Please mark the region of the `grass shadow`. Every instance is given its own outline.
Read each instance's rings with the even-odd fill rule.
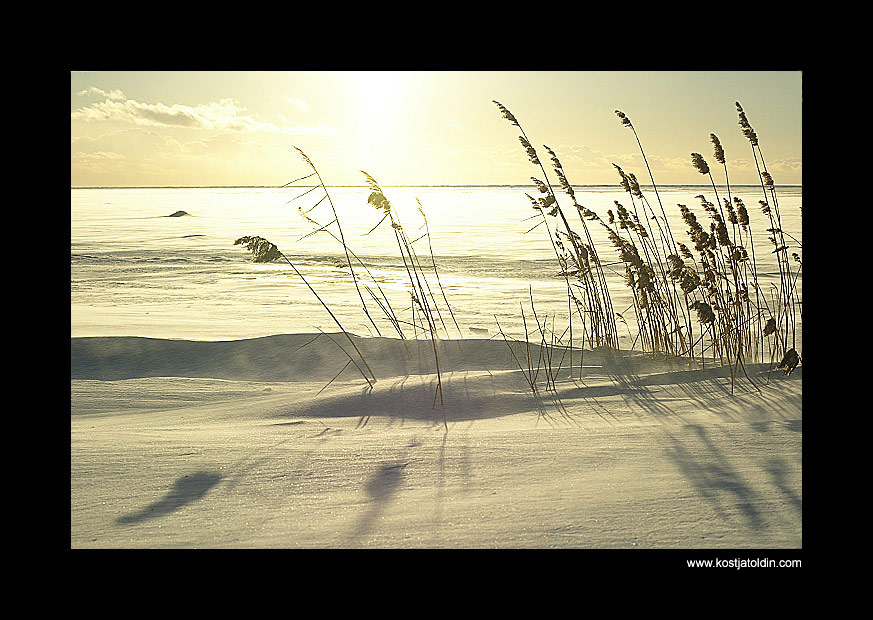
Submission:
[[[698,437],[698,442],[692,442],[672,437],[672,444],[667,450],[667,454],[687,479],[691,482],[698,494],[706,500],[723,520],[732,522],[734,514],[739,513],[744,519],[747,525],[755,530],[761,530],[765,526],[762,515],[757,506],[760,502],[753,488],[744,481],[738,471],[731,467],[717,445],[709,436],[706,428],[700,425],[692,424],[684,427]]]
[[[381,517],[388,504],[401,486],[404,479],[404,471],[409,463],[403,462],[395,462],[382,464],[366,483],[365,489],[369,498],[370,505],[367,511],[362,515],[355,528],[353,536],[358,537],[364,536],[373,530],[375,524]]]
[[[165,516],[174,512],[185,506],[202,499],[206,493],[221,481],[221,475],[213,472],[197,472],[190,475],[186,475],[176,480],[168,493],[161,499],[136,512],[120,517],[115,522],[119,525],[130,525]]]

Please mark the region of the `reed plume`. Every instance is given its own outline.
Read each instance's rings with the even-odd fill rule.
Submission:
[[[531,163],[539,167],[542,178],[530,177],[541,196],[537,198],[528,195],[534,209],[540,213],[561,269],[560,273],[567,285],[570,350],[570,365],[572,369],[573,335],[573,315],[578,314],[583,326],[583,344],[586,332],[591,346],[618,346],[616,319],[602,266],[584,218],[585,210],[577,201],[572,187],[554,150],[544,145],[560,187],[569,197],[580,216],[583,234],[578,234],[570,224],[552,187],[544,164],[515,116],[500,102],[494,101],[502,115],[506,119],[521,132],[519,139]],[[547,217],[557,218],[553,233]],[[582,298],[576,295],[574,287],[578,288]],[[578,281],[571,286],[570,276]]]
[[[739,102],[735,102],[740,127],[743,134],[750,142],[754,161],[761,181],[761,188],[765,199],[760,202],[763,211],[771,220],[771,242],[774,246],[772,253],[776,255],[780,281],[778,289],[778,300],[774,305],[779,332],[783,336],[777,354],[786,355],[790,349],[796,349],[796,330],[797,314],[800,301],[797,296],[796,285],[799,269],[793,274],[788,251],[791,246],[787,241],[782,226],[777,193],[775,183],[766,166],[757,133],[753,129],[745,112]]]
[[[335,208],[333,201],[321,176],[318,170],[310,158],[298,146],[293,146],[305,163],[309,166],[313,174],[303,178],[314,175],[318,179],[318,184],[314,186],[302,195],[318,189],[322,190],[323,196],[310,211],[326,199],[330,206],[334,216],[332,221],[327,225],[323,227],[325,229],[332,224],[336,224],[340,242],[345,253],[348,267],[355,287],[360,300],[362,309],[376,332],[377,335],[381,335],[377,326],[370,313],[359,286],[358,279],[351,261],[350,251],[345,239],[338,215]]]
[[[709,174],[710,170],[708,165],[701,155],[698,153],[691,153],[692,158],[692,162],[695,168],[702,174]]]
[[[302,280],[325,309],[347,339],[357,354],[358,358],[370,375],[365,374],[358,362],[346,351],[340,347],[353,363],[370,386],[376,383],[376,377],[355,343],[350,334],[343,326],[329,307],[297,268],[277,246],[268,240],[258,236],[242,236],[235,241],[233,245],[242,245],[252,253],[252,261],[256,263],[269,263],[281,258],[287,263]]]
[[[717,136],[713,133],[710,134],[710,139],[713,145],[714,153],[714,157],[719,163],[724,164],[726,163],[725,153],[720,141]]]
[[[616,115],[618,116],[623,126],[630,128],[634,134],[649,175],[655,195],[660,207],[662,217],[666,225],[667,221],[666,212],[662,203],[654,177],[639,136],[635,128],[626,114],[618,110],[615,110]],[[670,232],[670,241],[674,254],[676,249],[674,240]],[[666,227],[669,234],[669,226],[666,226]]]
[[[303,192],[291,199],[288,203],[321,189],[321,197],[308,209],[299,208],[299,214],[316,228],[305,236],[326,233],[341,245],[346,260],[334,259],[334,264],[344,271],[348,268],[362,304],[362,309],[379,336],[379,329],[369,311],[361,290],[362,285],[396,330],[406,348],[407,356],[411,357],[402,326],[408,324],[415,330],[424,329],[430,336],[433,346],[437,377],[437,389],[434,395],[434,408],[438,395],[442,406],[444,401],[437,345],[436,318],[445,327],[434,293],[412,244],[426,237],[431,257],[431,262],[442,296],[460,334],[460,329],[440,281],[426,217],[420,201],[418,207],[423,219],[424,234],[414,240],[409,239],[387,197],[373,177],[364,172],[367,184],[372,189],[367,202],[382,213],[382,217],[371,232],[387,219],[390,223],[399,247],[402,260],[410,280],[410,293],[413,315],[411,323],[401,320],[391,305],[387,296],[364,262],[352,251],[340,225],[339,217],[327,187],[314,163],[301,149],[294,147],[312,172],[282,186],[287,187],[315,176],[317,183],[304,188]],[[330,308],[299,270],[275,244],[258,236],[245,236],[236,240],[235,245],[242,245],[251,252],[253,262],[271,262],[280,258],[288,263],[319,301],[345,336],[357,355],[353,356],[334,339],[326,334],[349,358],[349,364],[354,364],[371,387],[376,381],[375,376],[351,336]],[[333,217],[327,224],[320,224],[310,213],[326,201],[330,206]],[[369,275],[378,291],[378,295],[356,274],[352,259]],[[427,326],[423,328],[416,320],[416,310],[421,321],[426,321]]]
[[[413,247],[413,242],[409,238],[400,221],[398,215],[378,182],[367,172],[361,171],[371,192],[367,200],[368,204],[382,212],[382,217],[370,232],[380,226],[384,221],[388,221],[395,237],[403,264],[408,277],[413,314],[417,308],[419,316],[426,325],[422,325],[422,329],[426,332],[431,340],[437,377],[437,386],[434,397],[434,406],[438,395],[442,406],[444,401],[437,343],[438,338],[437,325],[439,313],[435,298],[428,282],[425,272]],[[419,203],[420,212],[423,216],[423,209]],[[416,325],[414,317],[412,323]]]
[[[740,368],[746,374],[745,359],[759,350],[763,353],[766,339],[775,337],[784,363],[778,367],[794,370],[794,358],[788,354],[794,335],[793,301],[802,264],[800,255],[793,251],[794,272],[788,264],[788,239],[796,241],[781,229],[774,179],[765,166],[759,173],[766,200],[760,201],[761,211],[770,221],[770,240],[780,261],[780,295],[771,309],[759,283],[754,239],[748,209],[741,198],[733,196],[724,146],[716,134],[709,133],[714,161],[723,168],[727,196],[721,196],[710,165],[698,151],[691,154],[691,164],[697,172],[708,177],[715,198],[711,201],[703,194],[697,196],[709,222],[704,225],[685,204],[678,207],[693,248],[675,241],[655,180],[636,128],[625,113],[615,110],[622,125],[632,130],[649,174],[661,213],[655,213],[635,176],[614,163],[622,189],[629,194],[630,209],[616,199],[603,220],[592,210],[581,205],[554,150],[544,145],[559,187],[569,198],[582,220],[603,226],[625,269],[624,280],[632,292],[632,304],[637,318],[638,338],[644,350],[659,351],[669,355],[695,355],[697,347],[704,362],[707,349],[714,360],[731,365],[732,389]],[[527,195],[533,208],[540,213],[567,283],[569,297],[582,312],[583,328],[590,326],[595,334],[600,319],[619,320],[631,329],[622,313],[612,312],[608,289],[599,257],[586,224],[580,236],[572,229],[547,174],[544,163],[514,115],[505,106],[495,101],[504,118],[521,131],[520,141],[530,162],[540,167],[542,178],[530,177],[540,196]],[[763,163],[758,137],[738,103],[742,133],[752,144],[757,162]],[[702,329],[696,337],[692,314]],[[569,276],[579,278],[579,284],[570,285]]]
[[[669,256],[677,256],[679,251],[663,206],[655,179],[638,134],[630,120],[623,112],[616,110],[621,123],[632,130],[647,169],[660,210],[660,215],[656,213],[643,192],[635,175],[630,172],[625,173],[617,164],[613,164],[622,179],[621,187],[630,194],[630,198],[635,217],[641,224],[644,220],[647,225],[637,225],[638,232],[647,231],[650,239],[640,240],[646,259],[658,276],[657,283],[660,301],[665,313],[661,324],[663,333],[659,340],[664,343],[661,351],[667,355],[676,355],[686,351],[693,334],[693,327],[686,300],[676,287],[676,281],[668,276],[667,260]],[[636,210],[638,201],[642,214]]]

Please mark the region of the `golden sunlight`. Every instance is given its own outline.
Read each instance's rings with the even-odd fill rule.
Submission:
[[[403,73],[387,71],[366,71],[349,74],[350,105],[356,110],[357,137],[361,154],[371,158],[383,153],[392,151],[401,133],[399,129],[408,115],[405,104],[408,93],[407,79]]]

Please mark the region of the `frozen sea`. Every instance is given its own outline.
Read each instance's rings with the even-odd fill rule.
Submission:
[[[336,325],[306,285],[286,263],[252,264],[248,251],[233,242],[242,235],[260,235],[280,247],[348,330],[359,335],[377,335],[364,314],[348,270],[338,266],[346,259],[341,245],[302,216],[298,209],[310,210],[309,216],[324,225],[334,218],[326,200],[318,205],[319,191],[297,198],[303,190],[295,188],[71,188],[71,336],[136,336],[198,340],[232,340],[287,333],[336,332]],[[540,220],[525,193],[537,196],[535,188],[522,186],[430,187],[383,187],[411,239],[425,233],[418,204],[425,210],[438,276],[461,330],[445,315],[447,338],[489,337],[498,334],[498,326],[513,336],[523,335],[522,307],[529,318],[531,293],[540,319],[554,317],[558,333],[567,320],[566,290],[543,224],[531,230]],[[393,233],[385,222],[370,233],[382,214],[367,202],[370,190],[365,187],[328,188],[347,243],[389,297],[396,313],[411,317],[407,278]],[[689,206],[706,227],[709,221],[696,196],[702,194],[715,203],[712,186],[669,186],[658,190],[676,240],[690,244],[676,203]],[[775,277],[776,268],[766,232],[769,222],[757,206],[764,197],[760,186],[738,186],[730,191],[743,199],[751,215],[760,270]],[[601,228],[587,223],[607,272],[614,309],[622,313],[631,303],[617,256]],[[605,218],[616,200],[630,209],[630,197],[617,186],[575,186],[577,201]],[[777,188],[783,228],[795,238],[791,252],[802,242],[801,187]],[[369,305],[382,336],[397,336],[373,303]],[[424,265],[430,265],[430,250],[424,237],[414,243]],[[562,205],[578,232],[582,225],[566,197]],[[654,195],[643,187],[650,202],[658,209]],[[180,210],[188,215],[169,217]]]

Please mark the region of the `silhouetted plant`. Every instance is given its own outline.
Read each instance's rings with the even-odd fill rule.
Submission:
[[[586,209],[577,202],[574,191],[565,174],[561,163],[554,151],[547,146],[542,147],[547,151],[559,186],[570,198],[579,215],[583,234],[578,234],[571,226],[554,191],[545,167],[517,119],[509,110],[498,101],[494,101],[504,118],[520,130],[519,140],[531,163],[539,167],[544,179],[530,178],[541,195],[537,198],[527,195],[533,207],[541,215],[561,269],[560,274],[567,284],[570,360],[570,365],[572,369],[573,335],[573,312],[579,315],[583,328],[583,345],[587,333],[590,346],[618,347],[618,337],[615,314],[602,265],[585,221]],[[556,218],[553,234],[547,217]],[[575,278],[576,282],[571,286],[570,277]],[[576,294],[574,287],[580,291],[581,297]]]
[[[625,267],[625,281],[633,294],[632,303],[638,327],[632,346],[638,341],[643,349],[668,355],[694,355],[697,348],[704,363],[707,350],[714,360],[731,365],[732,387],[740,367],[745,374],[745,360],[760,351],[763,359],[765,341],[772,337],[771,358],[778,353],[783,359],[778,368],[795,369],[796,342],[797,283],[802,265],[799,253],[793,252],[794,269],[788,260],[789,240],[797,241],[782,230],[774,181],[764,165],[758,138],[737,102],[743,134],[750,140],[765,197],[761,203],[762,211],[770,220],[769,234],[779,268],[780,284],[770,306],[759,282],[756,254],[748,211],[741,198],[732,195],[726,153],[717,135],[709,134],[714,159],[723,167],[727,196],[721,197],[708,162],[699,152],[691,153],[692,166],[709,180],[715,199],[712,203],[703,195],[696,196],[711,221],[706,229],[686,205],[678,205],[694,250],[675,241],[653,174],[636,128],[624,112],[615,111],[623,126],[632,130],[649,174],[661,213],[656,213],[645,196],[635,176],[615,164],[622,188],[630,195],[631,210],[614,200],[615,210],[607,210],[608,222],[577,202],[575,194],[554,151],[545,145],[560,187],[569,195],[581,218],[602,225]],[[584,326],[591,328],[589,343],[613,344],[615,318],[626,324],[625,315],[613,312],[601,264],[587,227],[583,226],[586,242],[572,230],[556,197],[541,159],[516,118],[505,106],[494,100],[504,118],[520,130],[519,140],[530,162],[539,167],[545,180],[530,177],[541,196],[527,198],[541,215],[568,286],[568,296],[580,311]],[[570,276],[579,278],[580,301],[570,284]],[[700,335],[694,336],[693,314],[701,327]],[[570,336],[572,356],[572,316],[570,312]],[[548,217],[556,218],[556,223],[550,227]]]
[[[368,173],[361,171],[371,192],[368,198],[368,203],[384,214],[371,232],[387,220],[391,226],[409,282],[413,314],[413,326],[417,327],[414,310],[418,309],[418,314],[423,324],[422,328],[431,339],[437,376],[437,387],[434,397],[434,406],[438,395],[440,399],[440,405],[444,404],[437,340],[437,321],[440,317],[437,303],[429,284],[424,270],[413,247],[413,243],[407,235],[395,210],[377,181]],[[419,202],[420,213],[424,214]],[[433,262],[435,273],[437,265]]]
[[[375,376],[349,333],[343,326],[332,311],[298,269],[276,245],[264,238],[257,236],[245,236],[235,240],[234,245],[242,245],[252,253],[252,261],[256,263],[269,263],[281,258],[292,268],[322,305],[347,339],[357,354],[360,361],[369,373],[369,378],[355,359],[346,351],[342,349],[359,371],[371,387],[376,381]]]

